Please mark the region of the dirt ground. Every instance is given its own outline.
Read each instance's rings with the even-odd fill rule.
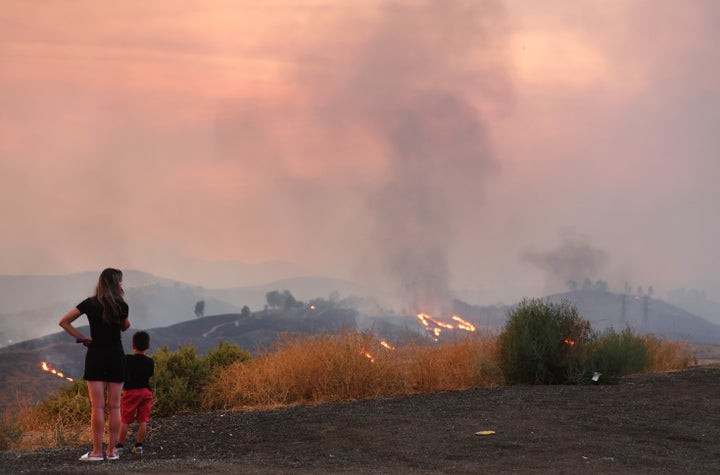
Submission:
[[[0,453],[0,473],[187,473],[295,474],[328,473],[532,473],[720,473],[720,364],[698,366],[684,371],[632,376],[615,384],[579,386],[521,386],[480,389],[271,410],[203,413],[156,419],[152,423],[143,457],[123,453],[121,460],[90,463],[76,460],[89,446]],[[481,431],[495,431],[489,435],[477,435]]]

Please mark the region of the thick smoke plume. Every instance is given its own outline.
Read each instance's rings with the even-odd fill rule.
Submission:
[[[389,5],[383,11],[383,16],[349,63],[353,69],[345,84],[338,85],[332,102],[343,105],[348,114],[344,119],[360,123],[379,141],[385,171],[383,180],[370,190],[370,244],[374,254],[373,260],[412,311],[442,312],[450,302],[448,253],[454,233],[462,232],[461,220],[472,220],[468,212],[479,205],[483,183],[494,164],[481,109],[490,101],[504,100],[508,89],[496,50],[503,36],[498,27],[502,19],[497,3],[488,1],[448,2],[430,1],[410,6]]]
[[[566,236],[563,241],[556,249],[542,252],[531,250],[525,251],[521,257],[525,261],[546,272],[553,285],[567,285],[570,281],[581,282],[587,278],[593,279],[598,278],[607,265],[608,257],[604,251],[595,247],[588,241],[580,237]]]

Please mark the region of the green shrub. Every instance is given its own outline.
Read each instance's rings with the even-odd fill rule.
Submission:
[[[208,352],[205,358],[206,362],[209,366],[212,373],[216,374],[235,362],[246,362],[252,359],[250,354],[235,344],[227,343],[220,340],[216,348]]]
[[[193,345],[180,346],[177,351],[171,353],[166,345],[151,356],[155,362],[155,371],[151,381],[153,396],[153,414],[162,417],[181,413],[201,411],[204,389],[211,377],[235,361],[247,361],[251,356],[236,345],[224,343],[220,341],[217,348],[213,349],[205,356],[198,355]]]
[[[601,373],[599,381],[604,382],[612,382],[625,375],[643,372],[651,369],[653,362],[646,343],[646,337],[635,335],[631,329],[627,328],[621,332],[617,332],[612,327],[600,333],[593,335],[590,341],[575,354],[571,366],[568,371],[568,378],[575,382],[589,382],[594,372]]]
[[[89,398],[87,384],[85,380],[80,379],[68,384],[62,385],[55,394],[50,395],[40,402],[38,406],[36,415],[41,422],[46,423],[54,424],[60,427],[69,427],[76,426],[80,423],[85,424],[89,423],[92,411],[92,407]]]
[[[568,381],[568,367],[571,363],[572,353],[590,340],[592,335],[590,323],[579,316],[576,308],[566,301],[554,303],[540,299],[524,299],[509,313],[508,320],[499,337],[499,362],[507,382],[511,384],[560,384]]]
[[[32,418],[39,427],[52,428],[52,441],[57,446],[65,446],[79,443],[82,432],[89,424],[92,410],[86,381],[81,379],[60,387],[56,393],[47,397],[32,409]]]

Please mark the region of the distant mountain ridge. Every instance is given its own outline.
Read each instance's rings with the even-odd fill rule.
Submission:
[[[312,307],[308,302],[295,308],[258,310],[242,316],[239,312],[222,313],[198,318],[186,316],[183,321],[161,326],[140,326],[136,318],[130,331],[123,333],[124,348],[129,352],[131,335],[137,329],[147,329],[151,335],[151,354],[166,344],[172,352],[180,345],[192,344],[200,354],[216,346],[220,340],[236,344],[255,355],[267,348],[282,334],[312,334],[335,332],[339,329],[372,329],[377,338],[386,338],[390,341],[402,341],[409,337],[433,340],[432,336],[415,315],[386,314],[371,317],[362,314],[355,309],[344,307],[342,302],[325,301],[323,305]],[[611,327],[621,330],[627,325],[641,332],[651,332],[672,340],[720,345],[720,327],[690,313],[659,300],[643,299],[600,291],[575,291],[546,297],[552,301],[567,300],[578,309],[580,316],[590,321],[595,331]],[[0,349],[0,386],[6,391],[0,391],[0,408],[12,402],[13,396],[7,390],[17,386],[29,391],[33,397],[40,398],[56,389],[63,380],[40,369],[40,361],[48,361],[55,368],[76,379],[82,374],[85,348],[74,343],[73,338],[58,329],[51,334],[17,343]],[[479,332],[500,330],[513,306],[474,306],[456,300],[453,310],[477,327]],[[158,286],[153,292],[172,294],[173,287]],[[88,329],[84,321],[79,325],[86,333]],[[451,338],[463,332],[457,333],[443,333]],[[436,316],[440,320],[447,320],[447,316]],[[178,285],[179,291],[185,291],[185,286]]]
[[[578,290],[569,292],[551,295],[548,299],[555,302],[566,300],[575,306],[582,317],[590,321],[594,330],[603,330],[610,327],[621,330],[628,326],[640,333],[652,333],[670,340],[706,344],[720,344],[720,326],[688,311],[666,302],[649,296],[639,296],[592,290]]]
[[[210,289],[135,270],[126,270],[124,280],[127,299],[131,307],[131,322],[135,328],[160,328],[195,318],[195,305],[200,301],[204,301],[204,315],[239,313],[245,305],[253,312],[265,308],[267,292],[289,290],[297,300],[306,301],[317,298],[330,299],[331,294],[342,297],[357,297],[358,306],[363,297],[377,298],[378,291],[349,281],[319,276],[292,277],[260,285],[232,288]],[[93,292],[97,277],[97,272],[83,272],[61,276],[0,276],[0,347],[19,341],[27,340],[56,332],[59,319],[67,311]],[[629,325],[640,332],[652,332],[670,339],[701,343],[720,343],[720,325],[693,313],[658,299],[619,294],[596,290],[576,290],[545,297],[551,300],[569,299],[596,330],[601,330],[611,326],[619,330]],[[509,307],[475,306],[458,301],[460,313],[474,319],[480,327],[495,328],[502,326]],[[708,313],[714,308],[707,304],[703,309]],[[369,311],[360,309],[370,315]]]
[[[372,290],[351,282],[325,277],[298,277],[275,281],[264,285],[219,289],[210,289],[134,270],[126,270],[124,274],[124,285],[127,300],[131,308],[130,320],[135,328],[161,327],[195,318],[195,305],[200,301],[204,302],[204,315],[239,313],[245,305],[254,311],[263,309],[266,303],[266,294],[272,290],[289,291],[299,300],[308,300],[316,298],[326,298],[334,291],[342,296],[361,295]],[[57,332],[57,323],[62,316],[86,297],[92,294],[97,281],[98,272],[83,272],[66,275],[42,276],[0,276],[0,347],[17,342]]]

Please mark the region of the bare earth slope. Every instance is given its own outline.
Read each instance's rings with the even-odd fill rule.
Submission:
[[[204,413],[153,420],[143,458],[125,453],[120,461],[89,464],[76,461],[89,447],[76,447],[0,453],[0,473],[247,473],[524,473],[719,473],[720,467],[720,365],[707,365],[683,371],[628,377],[613,385],[575,386],[522,386],[491,388],[402,397],[393,397],[350,403],[292,407],[274,410]],[[475,435],[482,430],[496,431],[491,435]]]

